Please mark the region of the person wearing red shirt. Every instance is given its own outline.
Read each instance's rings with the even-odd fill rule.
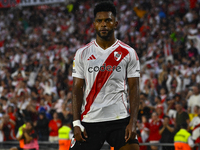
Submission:
[[[7,113],[9,116],[11,120],[15,122],[16,120],[15,114],[14,111],[14,106],[10,105],[9,105],[7,109]]]
[[[142,37],[146,36],[147,31],[150,30],[150,27],[149,27],[147,22],[144,22],[142,26],[141,26],[139,30],[142,36]]]
[[[163,107],[159,105],[156,107],[156,111],[160,119],[163,120],[165,115],[163,111]]]
[[[11,141],[16,139],[15,132],[14,133],[15,125],[16,123],[11,119],[10,118],[8,114],[5,114],[2,119],[2,121],[0,125],[0,130],[2,130],[4,135],[4,141]]]
[[[148,142],[149,134],[149,121],[145,115],[143,115],[142,118],[142,122],[140,130],[143,143],[144,142]]]
[[[155,106],[155,110],[158,115],[159,118],[162,119],[163,119],[164,115],[164,104],[163,104],[160,96],[156,96],[155,99],[156,105]]]
[[[144,114],[141,118],[142,118],[142,121],[138,128],[139,128],[139,133],[137,135],[139,143],[143,143],[148,142],[149,132],[149,123],[147,118]],[[147,146],[140,146],[140,150],[147,150]]]
[[[53,118],[49,123],[49,132],[50,130],[49,135],[49,140],[50,142],[54,142],[58,141],[58,130],[61,126],[62,125],[61,121],[58,117],[58,116],[57,112],[54,112],[53,114]]]
[[[139,143],[143,143],[143,142],[140,131],[138,129],[137,134],[137,136]],[[143,145],[145,146],[141,146],[140,144],[140,150],[147,150],[147,146]]]
[[[162,122],[159,118],[157,113],[155,111],[154,113],[153,111],[152,116],[149,122],[150,122],[149,131],[150,131],[149,136],[149,142],[152,143],[159,143],[160,138],[161,140],[161,135],[159,133],[159,129],[162,125]],[[152,145],[151,148],[151,150],[158,150],[158,147],[156,145]]]

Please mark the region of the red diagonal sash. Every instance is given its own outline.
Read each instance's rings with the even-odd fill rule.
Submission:
[[[83,118],[83,116],[87,114],[90,109],[90,108],[98,94],[102,88],[109,78],[113,71],[114,70],[110,71],[107,71],[106,69],[103,71],[99,71],[97,75],[93,85],[86,99],[86,104],[84,112],[81,115],[81,121]],[[107,67],[108,65],[114,67],[112,66],[116,66],[117,67],[118,65],[128,53],[129,53],[127,49],[124,48],[119,46],[118,48],[111,53],[103,64],[106,64]],[[115,60],[114,56],[114,52],[119,52],[123,53],[121,55],[121,59],[118,61]]]
[[[199,127],[200,127],[200,124],[196,125],[193,129],[193,131]]]

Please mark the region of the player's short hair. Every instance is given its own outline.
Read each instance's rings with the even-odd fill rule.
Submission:
[[[103,1],[99,3],[95,6],[94,11],[94,18],[95,18],[97,13],[100,12],[106,12],[111,11],[115,18],[117,13],[115,5],[114,6],[113,2],[109,1]]]

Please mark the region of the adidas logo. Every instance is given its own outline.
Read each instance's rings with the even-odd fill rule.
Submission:
[[[96,59],[94,55],[92,55],[86,60],[95,60]]]

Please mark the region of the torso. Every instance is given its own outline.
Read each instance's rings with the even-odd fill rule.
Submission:
[[[131,48],[120,41],[118,39],[114,44],[105,50],[103,50],[94,40],[86,46],[78,50],[75,57],[72,76],[75,77],[84,79],[86,84],[82,109],[82,121],[87,122],[98,122],[114,120],[125,118],[129,116],[127,109],[128,106],[127,101],[127,90],[126,79],[130,77],[140,77],[139,71],[140,71],[139,65],[139,61],[135,50]]]

